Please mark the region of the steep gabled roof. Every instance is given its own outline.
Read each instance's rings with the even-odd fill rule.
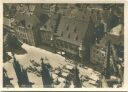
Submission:
[[[40,21],[37,17],[38,16],[33,15],[30,15],[30,16],[26,14],[17,13],[15,18],[17,23],[20,23],[21,21],[25,21],[25,26],[26,28],[29,24],[31,27],[34,27],[41,22]]]
[[[110,32],[111,35],[119,36],[124,34],[123,26],[124,25],[121,24],[117,25],[117,26],[112,28]]]
[[[107,35],[101,39],[99,43],[95,45],[101,48],[106,48],[109,40],[111,43],[111,44],[115,45],[119,45],[124,46],[124,35],[123,35],[118,36],[109,34]]]
[[[124,46],[124,28],[123,24],[121,24],[117,25],[117,26],[112,28],[109,34],[109,37],[108,37],[111,41],[112,43],[116,45],[120,45]]]
[[[10,20],[11,19],[9,19],[5,17],[4,16],[3,23],[3,24],[9,27],[11,27]]]
[[[86,12],[85,16],[84,14],[81,13],[83,12],[78,12],[79,14],[79,16],[75,16],[72,18],[67,16],[65,17],[61,17],[60,23],[58,28],[57,35],[61,37],[58,37],[58,39],[74,44],[79,46],[79,45],[84,38],[85,38],[85,34],[88,34],[89,25],[91,20],[91,16],[90,18],[91,13],[90,12]]]
[[[40,29],[44,31],[51,31],[52,32],[53,31],[51,27],[51,20],[49,19],[48,21],[44,23]]]

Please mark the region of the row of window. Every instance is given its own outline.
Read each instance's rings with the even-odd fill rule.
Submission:
[[[106,57],[102,54],[95,54],[91,53],[92,55],[91,56],[92,62],[101,62],[102,63],[106,61]]]
[[[93,49],[92,51],[92,55],[91,53],[92,57],[96,58],[97,57],[101,57],[105,58],[105,52],[100,50],[101,49]],[[103,52],[104,52],[104,53],[103,54]]]
[[[75,51],[79,50],[78,49],[78,47],[74,45],[69,44],[65,42],[60,42],[60,41],[55,44],[59,47],[60,47],[68,49]]]
[[[34,45],[34,40],[30,39],[32,40],[30,40],[21,36],[19,36],[19,39],[25,43],[27,44]]]
[[[43,40],[51,40],[51,33],[44,33],[43,31],[42,35],[41,35]]]
[[[19,37],[23,38],[27,38],[27,34],[25,33],[19,33],[21,32],[18,33]]]
[[[32,34],[25,33],[20,31],[17,34],[19,35],[17,36],[21,41],[23,41],[24,43],[30,44],[30,45],[34,45],[34,40],[33,40],[33,37]],[[31,38],[31,39],[30,38]],[[29,39],[30,39],[30,40]]]
[[[17,30],[20,31],[25,32],[26,31],[24,27],[18,27]]]
[[[74,31],[75,34],[77,32],[77,28],[75,27],[73,31]],[[66,30],[67,31],[69,31],[69,25],[67,25]]]
[[[74,39],[74,40],[78,40],[78,35],[76,35]],[[68,39],[70,39],[71,35],[70,37],[70,32],[68,35]],[[61,34],[61,37],[63,37],[64,33],[63,35],[63,31]]]

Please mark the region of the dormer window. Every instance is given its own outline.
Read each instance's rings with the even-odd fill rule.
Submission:
[[[82,15],[82,19],[86,18],[84,17],[86,16]]]
[[[78,34],[75,39],[76,40],[78,40]]]
[[[77,29],[75,27],[74,31],[76,34]]]
[[[70,38],[70,34],[68,34],[68,38]]]
[[[46,25],[44,25],[44,28],[46,28]]]
[[[69,28],[69,24],[66,29],[68,32]]]
[[[30,24],[29,23],[28,28],[30,28]]]
[[[20,4],[20,7],[23,7],[23,4]]]
[[[22,20],[21,23],[22,26],[25,26],[25,20]]]
[[[63,32],[62,31],[61,36],[63,36]]]

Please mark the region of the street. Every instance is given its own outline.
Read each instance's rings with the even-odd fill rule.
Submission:
[[[52,66],[53,70],[54,70],[59,67],[60,68],[64,71],[65,71],[63,67],[69,65],[69,69],[71,65],[72,66],[76,66],[72,63],[67,62],[64,57],[58,54],[53,53],[36,47],[27,45],[28,44],[23,44],[22,47],[27,53],[19,54],[15,54],[16,59],[20,64],[22,66],[26,69],[31,66],[33,66],[31,62],[30,61],[30,60],[34,60],[34,62],[38,63],[36,64],[41,64],[41,60],[39,59],[44,58],[44,63],[48,63]],[[88,88],[91,87],[91,88],[94,87],[95,89],[96,85],[96,82],[99,78],[100,73],[88,67],[83,68],[79,66],[78,65],[79,73],[80,71],[79,76],[81,79],[82,77],[80,76],[88,77],[88,80],[87,80],[83,82],[82,83],[82,87]],[[11,80],[11,83],[15,86],[13,87],[18,87],[17,78],[12,64],[13,60],[12,58],[9,62],[4,63],[4,67],[7,71],[7,73],[9,78],[13,78],[13,80]],[[36,75],[35,73],[29,72],[28,73],[28,77],[30,81],[31,82],[33,83],[32,87],[36,88],[41,87],[43,87],[43,85],[41,77]],[[61,88],[63,87],[63,83],[61,83],[61,82],[65,81],[63,79],[57,78],[61,80],[58,81],[60,81],[60,85],[53,86],[58,88],[60,87]],[[52,72],[50,73],[54,76],[52,77],[56,76],[54,72],[53,74]],[[9,52],[8,53],[11,57],[11,53]],[[64,76],[66,74],[65,72]]]

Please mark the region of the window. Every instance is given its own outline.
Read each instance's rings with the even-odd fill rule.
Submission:
[[[29,23],[28,28],[30,28],[30,24]]]
[[[76,34],[77,29],[75,27],[74,31]]]
[[[21,23],[21,25],[25,27],[25,20],[22,20]]]
[[[76,40],[78,40],[78,34],[75,39]]]
[[[61,44],[61,47],[63,47],[63,42],[59,43]]]
[[[44,25],[44,28],[46,28],[46,25]]]
[[[68,34],[68,38],[70,38],[70,34]]]
[[[69,28],[69,24],[66,29],[68,32]]]
[[[65,44],[65,48],[68,48],[68,44]]]
[[[73,46],[71,44],[69,48],[70,48],[71,51],[73,48]]]
[[[98,50],[97,52],[96,50],[96,54],[99,54]]]
[[[56,44],[59,48],[60,45],[58,41]]]
[[[63,36],[63,32],[62,31],[61,36]]]
[[[85,19],[85,16],[83,14],[82,19]]]
[[[76,51],[77,51],[77,47],[75,46],[73,46],[73,50]]]

